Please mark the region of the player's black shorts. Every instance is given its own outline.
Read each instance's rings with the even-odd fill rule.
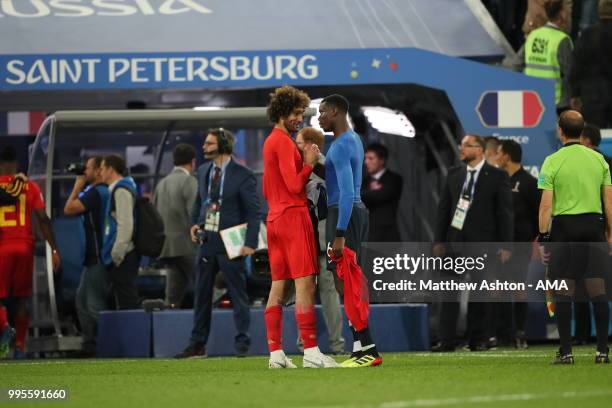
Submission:
[[[606,278],[609,272],[609,258],[605,233],[604,217],[600,214],[582,214],[578,215],[572,215],[554,216],[551,227],[551,254],[549,278],[554,279],[569,279],[580,280],[586,278]]]
[[[362,249],[361,244],[367,241],[369,228],[369,212],[363,203],[354,203],[351,215],[347,229],[345,233],[345,245],[356,253],[358,262],[361,266],[362,258]],[[336,229],[338,220],[339,210],[337,206],[328,207],[328,212],[326,222],[326,243],[333,242],[336,235]],[[335,263],[328,260],[327,264],[329,270],[335,270]]]

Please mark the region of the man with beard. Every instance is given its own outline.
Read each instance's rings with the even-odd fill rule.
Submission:
[[[222,270],[234,310],[234,320],[237,334],[234,339],[234,348],[238,357],[243,357],[248,354],[250,346],[249,328],[250,324],[250,312],[243,256],[252,256],[257,247],[260,222],[260,207],[256,189],[257,184],[253,171],[238,163],[232,156],[235,140],[231,131],[221,128],[216,128],[208,130],[203,146],[204,157],[209,161],[200,166],[197,171],[198,189],[192,212],[190,235],[193,242],[200,244],[197,255],[194,291],[194,320],[189,345],[174,358],[198,358],[207,356],[206,347],[211,329],[213,288],[216,274]],[[247,222],[244,244],[240,252],[241,257],[230,260],[219,232]]]
[[[306,187],[314,166],[318,159],[319,150],[316,144],[305,147],[303,160],[291,134],[298,130],[303,121],[304,110],[308,107],[310,100],[306,93],[289,86],[283,86],[275,90],[271,95],[267,111],[270,122],[274,124],[274,128],[264,143],[263,152],[264,165],[263,192],[268,203],[267,230],[268,246],[272,283],[265,313],[268,346],[270,353],[269,368],[297,368],[286,356],[282,348],[281,336],[282,332],[282,306],[286,288],[292,279],[295,284],[296,298],[295,315],[300,335],[304,344],[304,355],[303,366],[309,368],[329,368],[339,366],[333,359],[321,353],[317,345],[316,326],[316,316],[314,307],[315,293],[315,277],[318,271],[318,257],[314,234],[307,203]]]
[[[485,143],[482,137],[474,135],[465,135],[460,146],[460,158],[464,164],[449,169],[448,175],[440,196],[438,219],[435,234],[434,256],[442,256],[445,252],[444,242],[504,242],[508,243],[512,241],[514,228],[512,194],[508,175],[504,171],[487,164],[484,157]],[[471,351],[483,351],[488,349],[487,338],[489,334],[490,304],[484,303],[470,302],[468,306],[468,344]],[[443,302],[440,314],[440,342],[431,349],[435,352],[454,352],[457,321],[459,316],[459,301]],[[507,262],[511,253],[505,249],[500,249],[498,254],[502,262]]]

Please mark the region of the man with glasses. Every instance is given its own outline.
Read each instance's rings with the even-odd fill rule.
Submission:
[[[438,217],[435,234],[434,256],[442,256],[446,253],[445,242],[511,242],[513,235],[513,219],[512,196],[508,175],[503,171],[487,164],[484,157],[485,143],[482,137],[474,135],[465,135],[460,146],[460,158],[463,164],[450,168],[440,198]],[[470,302],[468,306],[468,346],[471,351],[483,351],[488,349],[487,339],[489,334],[490,304]],[[456,327],[459,315],[459,301],[442,303],[440,315],[440,342],[431,349],[435,352],[450,352],[455,350]],[[501,262],[506,262],[510,256],[510,251],[501,248],[498,253]]]
[[[204,156],[209,161],[200,166],[197,173],[198,191],[193,208],[190,233],[192,241],[200,245],[196,260],[194,312],[194,321],[189,345],[174,358],[201,358],[207,356],[206,347],[211,328],[213,288],[216,275],[222,269],[234,311],[234,319],[237,333],[234,339],[234,348],[238,357],[243,357],[248,354],[251,342],[249,334],[250,318],[249,300],[247,290],[244,257],[253,255],[258,245],[258,237],[261,220],[260,215],[260,203],[256,192],[257,184],[254,174],[251,170],[237,162],[232,156],[235,139],[231,132],[222,128],[209,129],[203,145]],[[229,259],[219,231],[247,223],[245,242],[240,251],[240,257]]]

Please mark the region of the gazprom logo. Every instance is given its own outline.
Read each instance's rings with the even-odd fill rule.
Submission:
[[[0,18],[5,17],[22,18],[63,17],[76,18],[80,17],[101,16],[116,17],[136,15],[172,15],[193,12],[203,14],[213,13],[210,9],[204,6],[201,0],[0,0]]]

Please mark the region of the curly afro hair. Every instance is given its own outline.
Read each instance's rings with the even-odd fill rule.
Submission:
[[[289,116],[294,109],[299,108],[307,108],[310,104],[310,99],[306,93],[291,86],[285,85],[274,90],[274,92],[270,94],[270,101],[267,110],[267,114],[270,121],[273,124],[277,123],[280,118]]]

